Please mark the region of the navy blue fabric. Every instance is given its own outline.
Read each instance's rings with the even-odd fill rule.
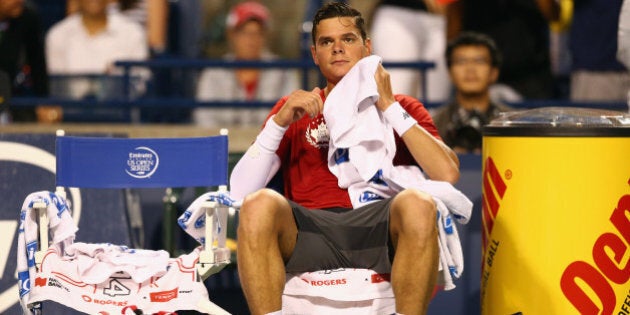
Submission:
[[[221,136],[190,138],[110,138],[59,136],[56,141],[57,170],[56,185],[68,187],[118,188],[133,187],[183,187],[228,185],[228,136]]]

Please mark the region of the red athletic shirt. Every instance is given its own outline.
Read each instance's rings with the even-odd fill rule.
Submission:
[[[291,124],[285,133],[276,153],[281,161],[281,168],[284,184],[285,196],[289,199],[308,208],[318,209],[335,207],[352,208],[347,189],[339,189],[337,177],[329,171],[327,162],[328,150],[328,134],[323,115],[321,114],[313,118],[306,115],[301,119]],[[395,95],[395,98],[408,113],[417,120],[418,124],[435,137],[441,139],[428,111],[417,99],[404,95]],[[396,133],[395,135],[397,151],[394,160],[394,165],[417,165],[404,143]],[[277,102],[271,110],[270,115],[277,113],[289,97],[284,97]],[[324,91],[321,96],[325,102]]]

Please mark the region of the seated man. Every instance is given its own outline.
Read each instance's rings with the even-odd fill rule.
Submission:
[[[312,58],[328,82],[323,89],[316,87],[311,91],[298,90],[283,98],[273,107],[265,125],[254,143],[234,168],[231,178],[231,192],[234,199],[244,198],[238,226],[238,267],[243,290],[252,314],[281,314],[285,272],[293,273],[340,268],[363,268],[391,274],[391,282],[396,301],[396,312],[406,314],[422,314],[426,312],[436,281],[438,266],[438,246],[436,222],[436,205],[430,195],[417,189],[404,189],[393,197],[380,199],[354,210],[347,190],[339,187],[337,178],[328,168],[329,137],[323,115],[324,101],[339,82],[360,59],[371,55],[372,45],[366,33],[364,20],[359,12],[343,3],[327,3],[315,14],[312,32]],[[415,98],[402,95],[393,95],[388,72],[379,64],[374,76],[379,97],[373,106],[395,130],[396,155],[393,161],[397,165],[418,165],[430,179],[455,183],[459,176],[457,156],[441,140],[428,112]],[[264,187],[279,169],[283,175],[285,196]]]
[[[448,146],[458,153],[473,153],[480,154],[482,141],[481,128],[488,123],[502,112],[512,110],[508,106],[492,100],[490,88],[498,80],[501,57],[495,42],[489,37],[481,33],[465,32],[449,43],[446,52],[446,58],[450,76],[455,88],[455,95],[453,100],[448,103],[437,108],[433,117],[441,137]]]

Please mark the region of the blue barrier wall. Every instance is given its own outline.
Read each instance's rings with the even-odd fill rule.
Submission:
[[[29,163],[31,151],[26,155],[16,158],[24,161],[10,161],[0,153],[0,193],[4,201],[0,206],[0,248],[9,250],[9,255],[0,255],[0,264],[3,268],[0,283],[0,294],[6,294],[10,301],[0,302],[0,314],[20,314],[17,303],[17,283],[15,272],[17,229],[17,220],[22,202],[29,193],[39,190],[52,190],[54,186],[54,172]],[[451,291],[439,292],[430,305],[429,314],[480,314],[479,290],[481,263],[481,157],[477,155],[461,155],[461,178],[456,187],[466,194],[475,203],[471,221],[466,225],[457,225],[463,248],[465,260],[465,269],[462,278],[456,281],[457,288]],[[77,241],[88,242],[102,242],[106,241],[119,244],[130,244],[130,239],[126,216],[124,194],[119,190],[94,190],[82,189],[81,198],[83,203]],[[247,314],[247,308],[240,286],[235,266],[231,265],[219,274],[209,278],[206,282],[212,300],[234,314]],[[143,211],[144,227],[148,248],[160,247],[162,226],[164,190],[140,190]],[[41,149],[40,154],[50,154],[47,158],[35,157],[36,160],[54,159],[54,135],[0,134],[0,152],[5,152],[7,143],[21,143],[32,149]],[[45,314],[72,314],[72,310],[48,303]],[[195,192],[187,190],[181,195],[180,208],[186,207],[195,197]],[[184,239],[178,243],[179,248],[189,249],[196,245]],[[16,295],[11,294],[12,289]]]

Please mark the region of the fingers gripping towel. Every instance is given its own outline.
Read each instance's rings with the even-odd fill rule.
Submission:
[[[463,270],[463,256],[456,229],[452,222],[453,217],[458,222],[464,224],[468,222],[472,209],[472,202],[463,194],[447,182],[428,180],[417,166],[394,166],[392,161],[396,151],[393,129],[375,105],[379,97],[374,75],[382,58],[372,55],[362,59],[349,71],[330,93],[325,102],[323,114],[330,134],[328,157],[328,165],[331,172],[337,176],[339,187],[347,188],[354,209],[374,201],[390,197],[407,188],[415,188],[430,194],[438,206],[439,219],[437,223],[440,236],[440,270],[446,290],[454,288],[453,279],[458,278]]]
[[[89,314],[121,314],[130,307],[139,309],[148,314],[181,310],[193,310],[202,311],[199,301],[208,301],[208,291],[200,280],[195,265],[199,257],[199,247],[188,254],[171,259],[164,251],[137,250],[110,244],[73,243],[77,229],[65,199],[51,192],[43,191],[29,195],[24,202],[20,214],[20,224],[18,242],[17,267],[20,301],[24,314],[32,314],[32,308],[39,302],[50,300]],[[38,233],[37,212],[33,207],[35,202],[45,202],[52,241],[38,269],[35,260],[35,252],[38,248]]]

